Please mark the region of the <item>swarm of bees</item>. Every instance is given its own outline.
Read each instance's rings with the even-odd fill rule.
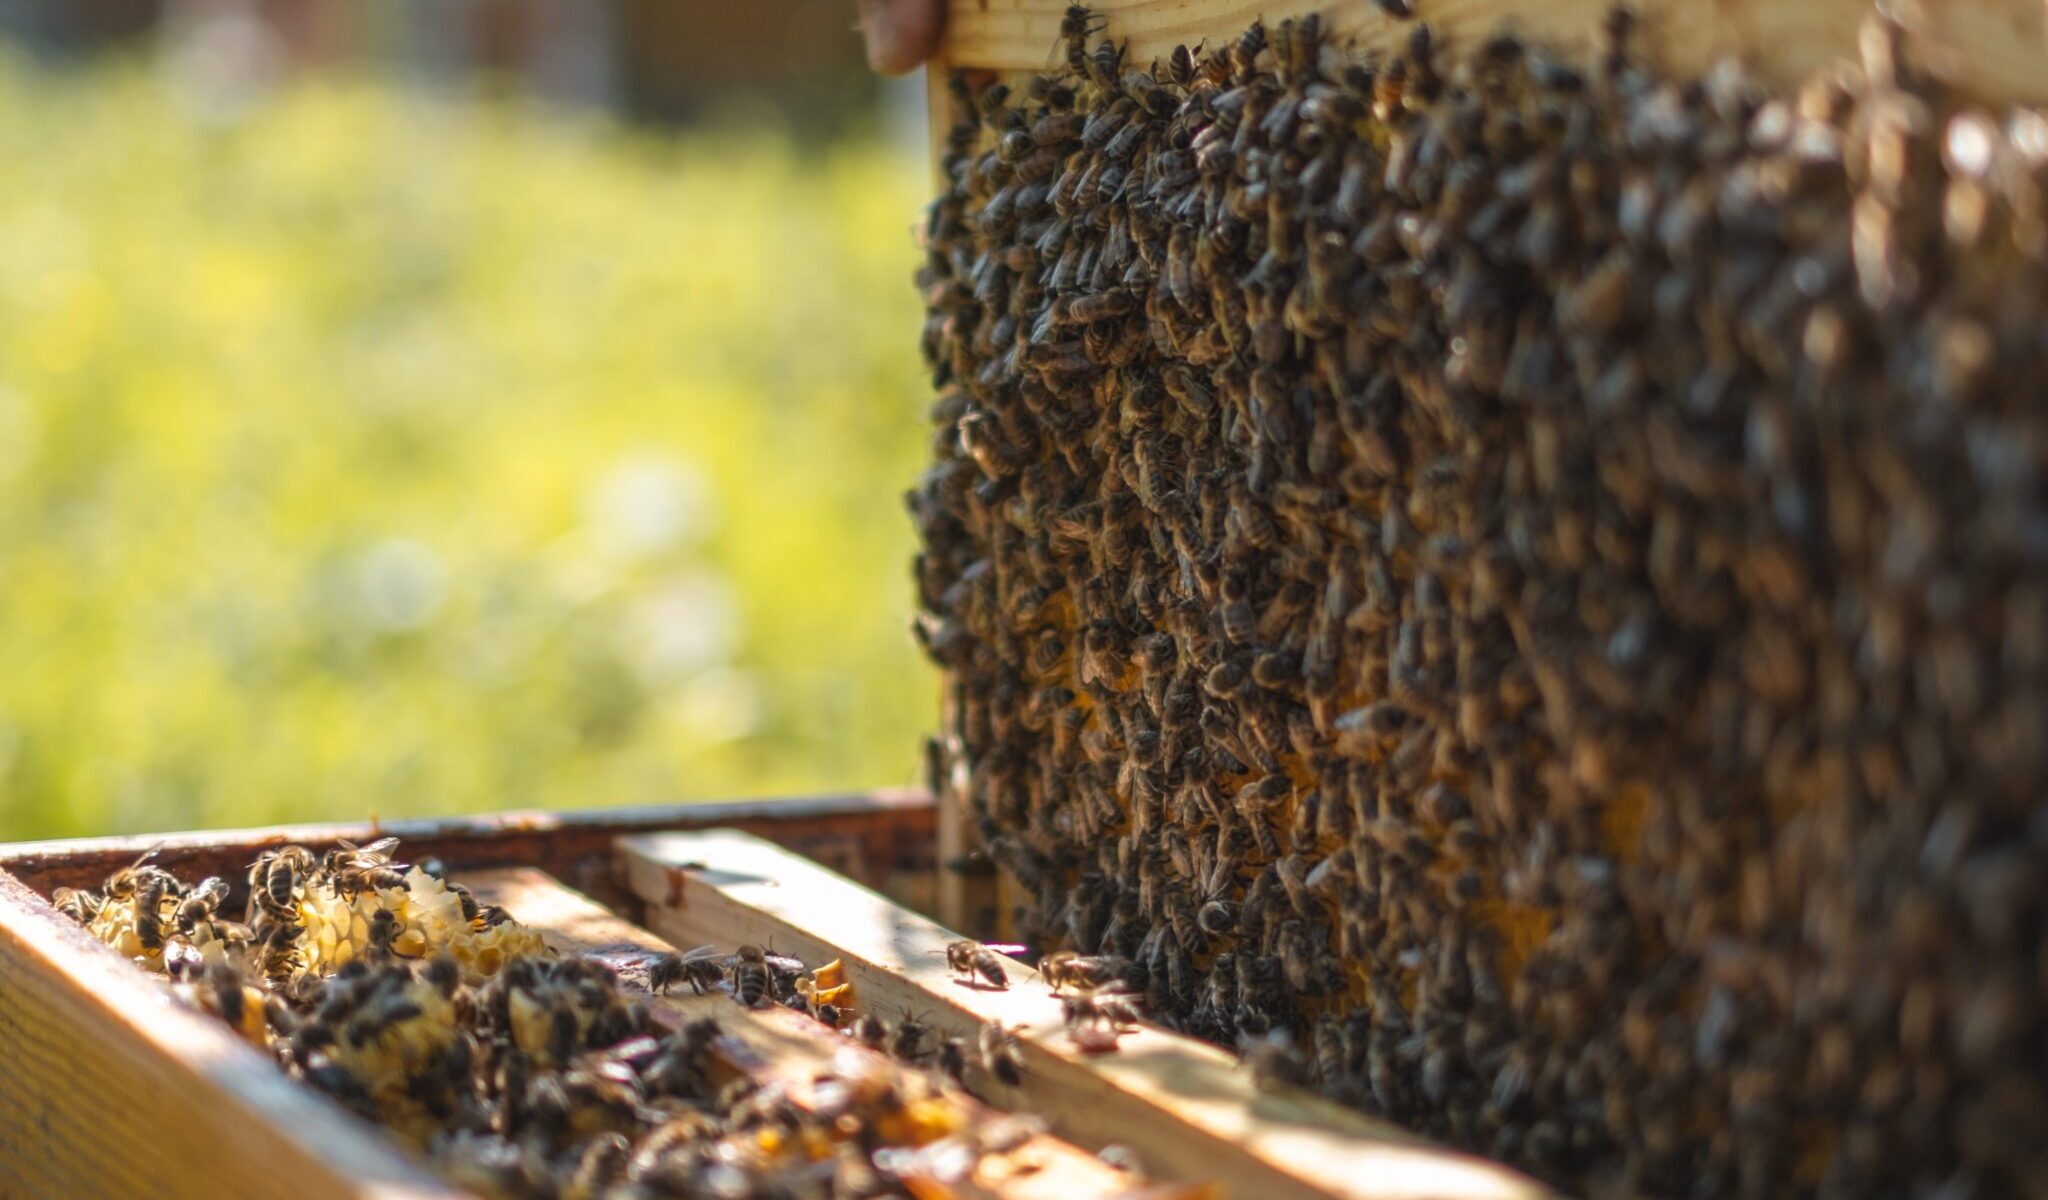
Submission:
[[[991,1023],[975,1039],[939,1038],[919,1019],[858,1018],[846,1049],[822,1071],[760,1086],[719,1054],[725,1038],[717,1018],[661,1016],[654,998],[677,989],[729,993],[737,1006],[792,1005],[836,1025],[852,993],[837,962],[815,968],[761,946],[651,953],[626,964],[549,952],[538,934],[433,870],[393,862],[394,838],[317,855],[298,845],[266,851],[248,870],[246,921],[220,915],[236,888],[218,877],[190,886],[145,856],[94,891],[60,889],[53,902],[111,946],[169,979],[173,992],[269,1053],[289,1076],[391,1132],[462,1188],[509,1200],[653,1200],[660,1197],[785,1197],[796,1200],[981,1196],[974,1176],[985,1156],[1006,1155],[1045,1128],[1036,1117],[971,1118],[962,1093],[985,1080],[1016,1088],[1025,1071],[1014,1034]]]
[[[100,891],[58,889],[53,902],[103,941],[151,971],[180,971],[180,964],[226,962],[249,970],[275,989],[287,989],[300,980],[322,976],[355,959],[373,953],[417,959],[444,952],[454,958],[470,982],[481,982],[513,957],[539,952],[540,937],[431,872],[393,862],[396,838],[385,838],[361,848],[345,841],[321,859],[302,846],[285,846],[263,852],[248,871],[245,920],[228,920],[221,911],[232,889],[226,880],[213,876],[191,886],[144,858],[110,876]]]
[[[1566,1184],[1674,1196],[2016,1195],[2048,1192],[2048,617],[2048,115],[1983,109],[1931,72],[1899,23],[1874,15],[1853,61],[1776,95],[1729,66],[1699,79],[1663,79],[1635,56],[1630,14],[1616,9],[1584,63],[1507,36],[1449,47],[1418,21],[1400,54],[1351,53],[1306,17],[1152,63],[1132,62],[1085,9],[1070,9],[1051,73],[958,93],[942,188],[922,230],[934,461],[908,499],[920,536],[918,637],[947,675],[947,728],[927,749],[933,786],[971,815],[988,855],[1022,886],[1021,937],[1113,960],[1151,1019],[1291,1064],[1331,1096]]]

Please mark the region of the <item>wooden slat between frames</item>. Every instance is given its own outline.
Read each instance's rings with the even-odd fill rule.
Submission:
[[[844,1056],[868,1056],[873,1054],[806,1015],[778,1005],[746,1010],[724,992],[698,995],[685,986],[653,1000],[656,1017],[673,1028],[687,1020],[708,1016],[718,1021],[724,1036],[713,1051],[722,1068],[761,1081],[810,1078]],[[502,906],[522,923],[539,931],[551,950],[603,959],[630,977],[652,954],[674,949],[667,942],[630,923],[538,870],[512,869],[471,875],[469,882],[479,899]],[[1125,1176],[1108,1165],[1054,1138],[1039,1136],[983,1169],[979,1184],[999,1200],[1073,1200],[1112,1195],[1126,1190]]]
[[[1017,1030],[1027,1073],[1017,1095],[993,1094],[1052,1117],[1059,1133],[1084,1145],[1123,1143],[1151,1170],[1170,1177],[1218,1182],[1228,1196],[1260,1200],[1535,1200],[1548,1194],[1540,1185],[1504,1167],[1430,1145],[1415,1136],[1305,1093],[1261,1091],[1232,1057],[1211,1046],[1152,1028],[1127,1035],[1116,1053],[1091,1057],[1078,1052],[1061,1028],[1058,1003],[1035,972],[1007,959],[1008,990],[971,987],[953,979],[941,951],[956,934],[804,859],[734,830],[622,839],[619,865],[652,930],[680,944],[746,939],[812,960],[841,959],[862,1009],[891,1017],[911,1012],[946,1033],[966,1037],[991,1020]]]

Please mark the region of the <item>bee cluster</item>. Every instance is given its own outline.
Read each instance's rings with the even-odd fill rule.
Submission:
[[[1776,93],[1729,66],[1698,79],[1662,78],[1633,53],[1630,15],[1616,9],[1587,63],[1506,36],[1449,48],[1420,23],[1394,55],[1327,45],[1313,16],[1142,65],[1069,9],[1058,69],[1015,86],[954,84],[960,111],[923,233],[935,460],[908,499],[920,536],[918,637],[946,674],[946,729],[927,749],[935,789],[969,813],[990,859],[1023,886],[1022,935],[1124,960],[1153,1017],[1214,1040],[1300,1047],[1306,1076],[1329,1095],[1575,1188],[1612,1185],[1665,1196],[1989,1196],[2048,1192],[2048,405],[2048,116],[1981,108],[1937,75],[1897,20],[1873,14],[1853,62]]]
[[[145,860],[115,873],[99,891],[59,889],[53,901],[108,945],[170,979],[174,992],[272,1055],[286,1074],[395,1134],[459,1187],[507,1200],[641,1200],[667,1196],[815,1200],[981,1194],[970,1181],[988,1156],[1009,1155],[1045,1129],[1035,1116],[988,1118],[962,1100],[972,1071],[1015,1086],[1022,1074],[1012,1036],[991,1024],[975,1042],[935,1038],[920,1021],[859,1015],[842,1050],[819,1070],[761,1080],[732,1067],[739,1050],[715,1017],[659,1016],[655,996],[686,985],[697,993],[728,992],[741,1008],[784,1004],[836,1022],[852,994],[832,963],[810,972],[800,961],[752,947],[638,954],[618,964],[597,957],[553,955],[538,934],[444,877],[436,864],[407,869],[391,860],[395,839],[318,855],[294,845],[265,852],[248,872],[246,921],[222,915],[235,888],[217,877],[192,886]]]

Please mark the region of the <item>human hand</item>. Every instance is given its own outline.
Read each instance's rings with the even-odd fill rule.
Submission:
[[[875,71],[888,75],[905,74],[923,63],[937,49],[944,15],[944,0],[858,0],[860,17],[859,24],[865,39],[868,62]]]

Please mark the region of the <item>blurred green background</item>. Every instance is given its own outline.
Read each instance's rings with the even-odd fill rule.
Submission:
[[[268,81],[259,94],[222,93],[132,51],[51,65],[10,50],[0,59],[0,535],[0,839],[537,806],[573,808],[908,783],[936,691],[908,636],[910,531],[899,502],[923,455],[912,235],[924,172],[916,140],[842,117],[828,136],[768,112],[650,129],[602,107],[552,108],[499,79],[429,89],[343,64]]]

